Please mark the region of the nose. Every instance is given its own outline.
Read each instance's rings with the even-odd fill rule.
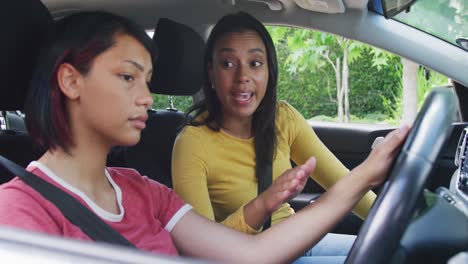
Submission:
[[[145,81],[145,83],[142,87],[144,88],[142,89],[138,89],[141,91],[138,97],[136,102],[138,106],[142,105],[143,107],[144,105],[145,109],[149,109],[153,105],[154,101],[152,94],[151,94],[147,83]]]
[[[248,65],[245,65],[241,63],[237,68],[236,75],[237,73],[237,81],[240,83],[246,83],[250,82],[249,67]]]

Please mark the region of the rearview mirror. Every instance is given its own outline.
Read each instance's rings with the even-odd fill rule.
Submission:
[[[383,15],[388,19],[391,18],[405,10],[409,10],[410,6],[416,2],[418,0],[382,0]]]

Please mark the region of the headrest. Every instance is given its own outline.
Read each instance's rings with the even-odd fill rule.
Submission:
[[[153,39],[159,50],[159,54],[154,65],[154,75],[151,81],[151,89],[153,93],[169,95],[192,95],[201,89],[203,80],[203,56],[205,43],[199,34],[189,27],[166,18],[161,18],[158,22]]]
[[[4,1],[0,10],[0,26],[2,34],[0,45],[0,78],[2,81],[0,85],[0,110],[19,110],[23,109],[25,96],[32,76],[41,41],[46,29],[53,24],[53,20],[47,8],[38,0],[17,0],[13,1]]]

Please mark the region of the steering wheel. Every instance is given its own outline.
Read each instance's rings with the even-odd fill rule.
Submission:
[[[422,194],[425,183],[433,168],[437,157],[442,147],[449,137],[453,128],[452,123],[455,119],[457,108],[457,101],[452,90],[445,88],[435,88],[427,98],[412,127],[389,173],[388,179],[370,211],[346,260],[346,264],[375,263],[386,263],[390,262],[399,245],[401,238],[409,223],[417,204],[418,199]]]

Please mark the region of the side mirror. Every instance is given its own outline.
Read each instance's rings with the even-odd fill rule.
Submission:
[[[468,51],[468,38],[457,38],[456,41],[457,44],[463,49],[467,51]]]

